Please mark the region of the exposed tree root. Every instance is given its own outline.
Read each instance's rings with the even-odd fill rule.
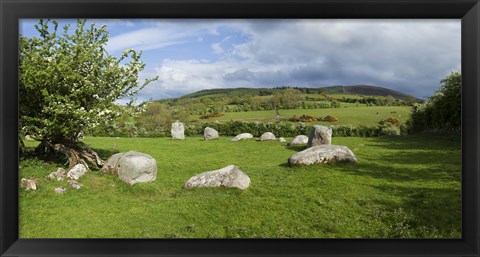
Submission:
[[[97,153],[81,142],[71,142],[67,141],[61,142],[56,142],[52,143],[44,140],[40,144],[36,149],[37,153],[42,153],[55,152],[63,154],[68,158],[69,168],[70,169],[77,164],[83,164],[87,169],[94,168],[98,169],[103,166],[104,161],[99,157]]]

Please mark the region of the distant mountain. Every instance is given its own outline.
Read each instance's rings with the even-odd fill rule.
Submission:
[[[404,99],[410,96],[410,95],[401,92],[386,88],[382,87],[373,86],[367,85],[353,85],[349,86],[334,86],[321,88],[326,90],[327,93],[338,93],[355,94],[367,96],[387,96],[389,95],[395,98]]]
[[[407,94],[387,88],[367,85],[352,85],[348,86],[334,86],[313,88],[293,87],[291,88],[297,89],[307,94],[317,94],[322,92],[332,94],[354,94],[366,96],[387,96],[389,95],[395,98],[404,99],[411,96]],[[185,95],[179,98],[188,98],[211,97],[229,97],[247,95],[258,96],[267,95],[271,95],[275,91],[285,89],[285,87],[281,88],[231,88],[209,89],[202,90],[189,94]]]

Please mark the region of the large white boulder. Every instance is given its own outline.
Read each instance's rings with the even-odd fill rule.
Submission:
[[[317,145],[319,146],[314,146],[302,151],[295,154],[288,159],[289,166],[301,166],[315,164],[331,163],[342,162],[357,162],[356,158],[352,151],[346,146],[334,145]]]
[[[171,135],[173,139],[181,139],[181,140],[185,139],[185,135],[184,133],[185,129],[184,128],[184,124],[179,121],[174,122],[176,123],[172,123],[171,130]]]
[[[253,138],[253,135],[249,133],[242,133],[236,136],[231,140],[229,141],[234,142],[242,140],[249,139]]]
[[[288,145],[290,146],[297,145],[306,144],[308,143],[308,139],[309,139],[307,136],[303,135],[299,135],[295,137],[292,140]]]
[[[276,138],[274,134],[270,132],[266,132],[261,135],[259,140],[262,141],[275,140]]]
[[[130,185],[138,183],[143,183],[155,181],[157,176],[157,169],[156,160],[148,154],[132,151],[128,152],[120,153],[112,155],[105,163],[100,171],[106,173],[114,174],[118,175],[121,180]]]
[[[250,178],[235,165],[231,165],[217,170],[205,172],[192,177],[184,184],[184,188],[201,187],[217,187],[238,188],[243,190],[249,187],[250,182]]]
[[[206,127],[204,131],[204,140],[208,141],[209,140],[215,139],[219,137],[219,135],[218,131],[210,127]]]
[[[332,128],[330,127],[323,126],[319,125],[315,125],[311,128],[308,140],[307,147],[310,147],[320,145],[327,145],[331,144],[332,138]]]

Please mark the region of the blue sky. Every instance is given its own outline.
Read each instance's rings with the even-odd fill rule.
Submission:
[[[143,50],[142,60],[148,65],[140,75],[140,80],[159,75],[159,80],[144,88],[136,97],[139,101],[175,97],[207,88],[294,86],[305,87],[319,87],[337,85],[367,84],[389,88],[423,98],[430,96],[439,86],[439,81],[453,71],[460,71],[461,55],[460,20],[204,20],[183,20],[179,19],[161,20],[88,20],[99,26],[106,24],[110,35],[106,49],[112,55],[119,56],[124,49]],[[20,20],[20,34],[31,37],[37,35],[34,26],[38,20]],[[74,24],[76,20],[59,20],[60,25],[68,23]]]

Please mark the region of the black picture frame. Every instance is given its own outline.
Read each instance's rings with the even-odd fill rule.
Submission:
[[[94,0],[0,0],[1,37],[0,108],[0,256],[479,256],[480,213],[479,208],[479,151],[480,49],[480,0],[284,0],[126,0],[122,1]],[[22,18],[400,18],[450,18],[461,19],[462,61],[463,92],[462,97],[462,239],[395,240],[389,239],[229,239],[18,239],[18,232],[18,84],[18,21]]]

